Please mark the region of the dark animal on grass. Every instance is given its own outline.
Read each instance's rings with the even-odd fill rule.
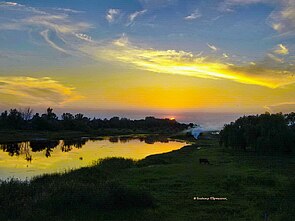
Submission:
[[[210,164],[208,159],[202,158],[200,158],[199,161],[200,164]]]

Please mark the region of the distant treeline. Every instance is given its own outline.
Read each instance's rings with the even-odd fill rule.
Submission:
[[[220,145],[227,147],[234,148],[232,149],[250,150],[258,152],[281,152],[288,153],[295,152],[295,113],[291,113],[287,114],[281,114],[283,113],[273,114],[267,113],[259,115],[253,116],[245,116],[240,118],[234,122],[227,125],[226,124],[224,128],[220,133]]]
[[[161,131],[172,132],[180,131],[188,128],[193,126],[193,124],[184,124],[180,123],[175,120],[167,119],[158,119],[154,117],[147,117],[141,120],[132,120],[125,118],[113,117],[109,119],[101,119],[95,118],[91,119],[87,117],[80,113],[74,115],[70,113],[63,113],[60,118],[54,113],[52,108],[48,108],[45,113],[41,114],[37,113],[33,114],[33,110],[30,108],[28,108],[23,110],[11,109],[8,112],[7,110],[1,113],[0,118],[0,129],[15,130],[38,130],[57,131],[62,130],[83,131],[87,131],[103,129],[120,129],[139,130],[153,132]]]

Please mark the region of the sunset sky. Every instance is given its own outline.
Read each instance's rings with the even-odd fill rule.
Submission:
[[[48,1],[24,0],[15,2],[0,2],[0,110],[15,107],[30,107],[39,112],[49,106],[59,111],[80,112],[90,115],[106,116],[121,115],[135,118],[140,115],[157,114],[164,117],[174,117],[183,121],[191,120],[189,113],[210,113],[241,114],[271,112],[286,112],[295,111],[295,0],[109,0],[52,0]]]

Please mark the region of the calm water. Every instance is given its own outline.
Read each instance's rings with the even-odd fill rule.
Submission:
[[[96,160],[107,157],[121,157],[137,159],[141,159],[149,155],[154,154],[167,152],[178,149],[184,146],[185,142],[180,142],[157,137],[153,137],[149,136],[144,138],[116,137],[112,137],[100,139],[94,139],[84,138],[73,140],[39,140],[27,142],[0,144],[0,179],[6,179],[12,177],[22,179],[30,178],[34,176],[46,173],[63,172],[67,170],[91,165]]]

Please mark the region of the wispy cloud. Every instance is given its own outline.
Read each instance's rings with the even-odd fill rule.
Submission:
[[[72,34],[73,33],[78,32],[89,29],[91,26],[90,24],[82,22],[76,22],[74,23],[69,20],[67,15],[48,15],[44,16],[33,16],[19,21],[23,24],[26,25],[33,25],[41,27],[45,27],[60,33],[68,34]]]
[[[222,2],[221,2],[219,6],[220,11],[230,12],[234,11],[235,7],[251,5],[261,3],[271,5],[276,8],[275,9],[270,15],[268,19],[268,22],[272,28],[281,34],[281,36],[294,36],[295,34],[295,1],[293,0],[281,0],[277,1],[273,0],[226,0]]]
[[[125,35],[124,37],[117,40],[107,47],[86,47],[80,49],[97,59],[109,59],[111,60],[125,63],[139,69],[158,73],[173,74],[195,77],[213,79],[225,79],[245,84],[252,84],[267,87],[274,88],[289,84],[295,83],[295,76],[294,78],[295,69],[287,68],[279,62],[271,61],[267,58],[263,61],[258,61],[252,64],[242,66],[233,64],[226,64],[213,58],[201,56],[200,54],[194,54],[190,52],[182,51],[146,49],[135,46],[129,42]]]
[[[295,34],[295,1],[293,0],[282,0],[278,2],[280,2],[280,6],[273,12],[271,14],[269,18],[272,28],[277,31],[283,36],[294,36]]]
[[[128,21],[127,26],[132,24],[138,16],[140,16],[146,13],[147,12],[146,8],[145,10],[139,11],[137,11],[133,13],[128,16]]]
[[[21,6],[23,5],[13,2],[0,2],[0,6],[13,6],[11,7],[16,6]]]
[[[293,111],[294,113],[295,105],[295,101],[290,101],[288,102],[283,102],[275,104],[267,105],[264,106],[264,108],[268,111],[272,113],[277,113],[279,112],[288,113]]]
[[[84,22],[76,22],[71,19],[68,13],[75,13],[70,9],[65,9],[59,8],[59,13],[51,11],[53,10],[44,11],[37,8],[32,7],[28,7],[24,5],[9,3],[5,2],[5,3],[0,4],[0,10],[5,10],[7,15],[9,12],[12,17],[7,16],[4,20],[6,22],[1,22],[0,26],[0,30],[7,30],[26,31],[32,34],[40,35],[49,46],[55,49],[60,52],[68,54],[74,54],[73,47],[70,45],[74,43],[77,44],[76,40],[85,41],[91,41],[91,37],[83,33],[93,27],[91,24]],[[65,44],[60,45],[59,41]],[[69,48],[63,48],[67,46]]]
[[[33,106],[37,103],[46,105],[60,105],[64,104],[68,102],[74,101],[83,98],[76,91],[75,93],[75,88],[66,86],[59,82],[48,77],[37,78],[21,76],[13,77],[0,77],[0,97],[9,95],[12,100],[11,102],[17,103],[20,105],[29,105]]]
[[[46,12],[33,7],[29,7],[15,2],[0,2],[0,10],[3,9],[9,11],[19,11],[32,13],[39,14],[47,14]]]
[[[233,12],[235,7],[240,6],[244,6],[253,4],[262,3],[270,3],[273,1],[271,0],[224,0],[226,1],[222,1],[219,5],[219,10],[226,12]]]
[[[129,45],[129,40],[125,33],[123,33],[121,37],[113,41],[112,44],[116,46],[123,47],[127,47],[128,43]]]
[[[214,51],[217,51],[219,49],[217,47],[212,44],[207,43],[207,46]]]
[[[194,20],[199,18],[203,16],[202,15],[197,8],[196,10],[189,15],[183,18],[186,20]]]
[[[92,37],[87,35],[83,33],[76,33],[76,35],[75,33],[76,37],[82,40],[89,41],[87,42],[92,42]]]
[[[229,56],[225,53],[222,54],[224,58],[228,58]]]
[[[84,13],[84,11],[76,10],[68,8],[53,8],[56,10],[68,13]]]
[[[198,53],[193,53],[185,51],[165,50],[147,49],[143,47],[136,46],[130,43],[126,35],[109,43],[105,42],[102,44],[95,41],[86,33],[92,26],[87,23],[73,21],[69,15],[63,12],[59,14],[39,11],[41,12],[30,12],[27,16],[13,19],[4,26],[0,26],[0,29],[11,28],[17,30],[22,30],[32,31],[40,35],[49,46],[62,53],[85,55],[93,59],[105,59],[130,65],[134,68],[141,70],[146,70],[158,73],[174,74],[201,78],[216,79],[225,79],[245,84],[251,84],[273,88],[295,83],[295,66],[288,66],[285,62],[286,57],[280,55],[287,55],[286,46],[282,44],[277,47],[278,52],[273,51],[265,56],[265,59],[261,61],[254,60],[250,65],[248,60],[246,65],[237,64],[233,61],[224,64],[224,58],[230,59],[226,53],[209,53],[214,55],[208,56]],[[121,13],[115,9],[110,9],[107,14],[107,18],[111,22]],[[134,21],[138,16],[144,14],[145,10],[133,13],[129,17],[129,21]],[[220,51],[214,44],[206,44],[213,52]],[[20,7],[20,10],[28,10],[23,6],[2,6],[5,7]]]
[[[109,9],[107,13],[105,19],[106,17],[106,19],[109,23],[113,23],[116,19],[116,17],[117,19],[120,13],[120,10],[118,9]]]
[[[57,32],[64,33],[72,33],[80,31],[86,30],[92,27],[89,23],[83,22],[75,22],[71,21],[68,14],[64,13],[53,13],[41,10],[40,9],[17,4],[17,5],[13,7],[8,7],[19,11],[18,16],[13,16],[16,17],[11,19],[7,18],[5,24],[0,26],[1,29],[16,29],[14,30],[32,29],[32,26],[42,28],[50,29]],[[8,10],[2,8],[0,3],[0,10]]]
[[[285,45],[281,44],[277,45],[277,47],[274,51],[274,53],[281,55],[288,55],[289,54],[289,50],[288,49]]]
[[[276,56],[270,53],[268,53],[267,56],[269,58],[273,61],[280,63],[283,63],[285,61],[283,59]]]
[[[68,54],[69,54],[66,50],[62,48],[57,45],[51,40],[50,39],[49,34],[49,30],[47,29],[41,32],[40,33],[40,34],[51,47],[63,53]]]

